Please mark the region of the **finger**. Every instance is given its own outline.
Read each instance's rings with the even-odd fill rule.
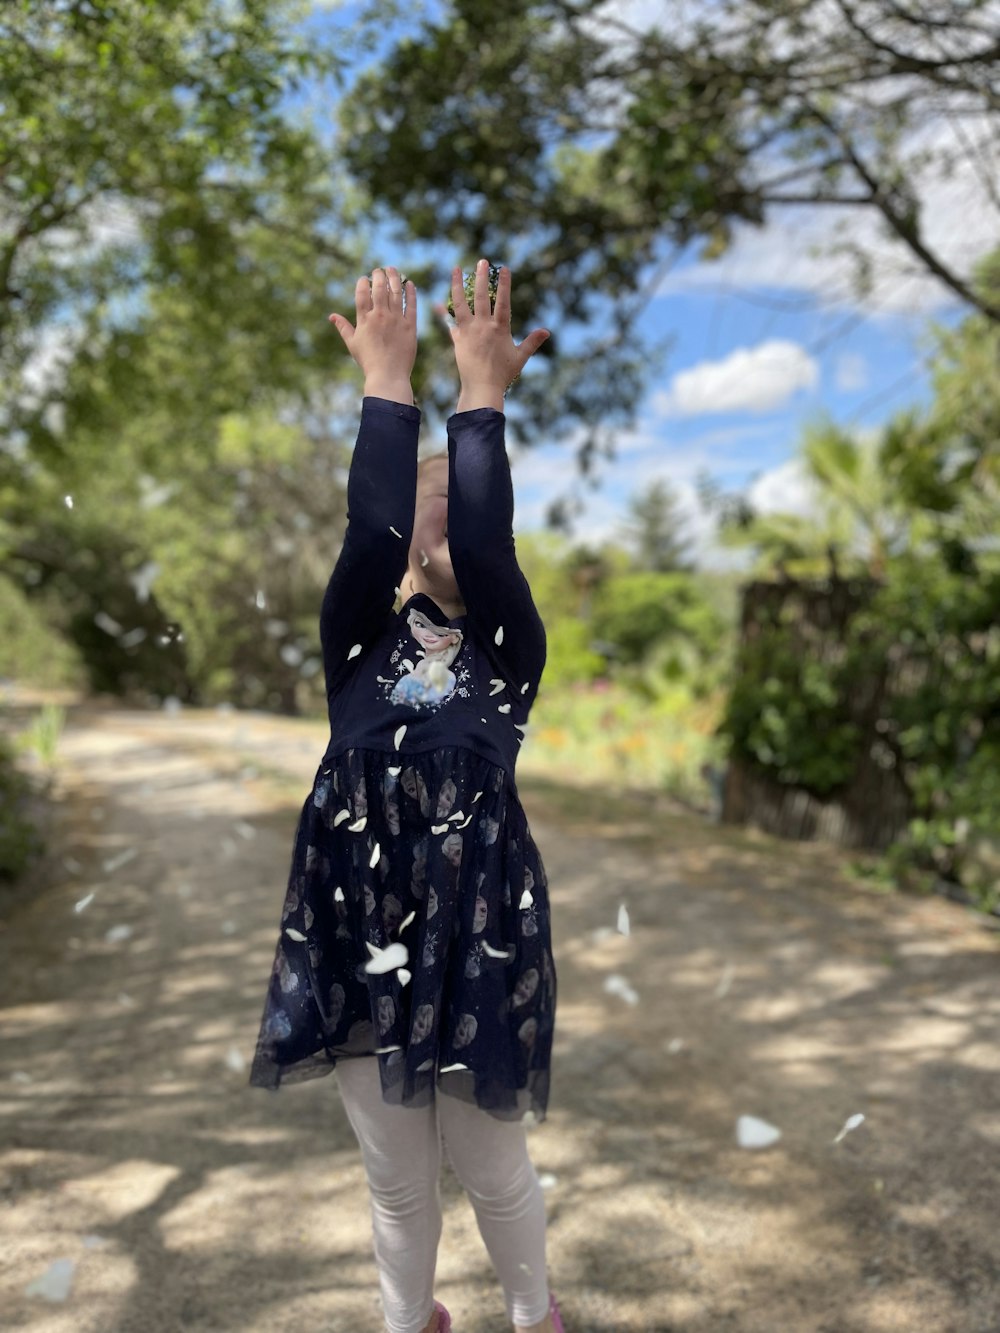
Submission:
[[[484,315],[489,317],[490,313],[489,298],[489,271],[486,259],[480,259],[476,268],[474,295],[474,315],[479,316]]]
[[[542,328],[533,330],[517,347],[518,359],[518,374],[530,358],[550,336],[549,331]]]
[[[355,332],[353,325],[344,317],[336,313],[329,315],[329,321],[334,325],[348,349],[350,352]]]
[[[500,270],[494,313],[497,320],[508,326],[511,321],[511,271],[504,265]]]
[[[452,296],[456,321],[459,325],[472,317],[465,294],[462,276],[462,271],[460,267],[455,267],[452,271]]]
[[[398,270],[394,267],[389,267],[385,269],[387,285],[387,297],[390,309],[401,311],[402,307],[402,286]]]
[[[417,311],[417,291],[413,280],[407,280],[405,287],[406,297],[404,314],[404,318],[408,321],[415,322]]]
[[[385,269],[377,268],[372,271],[372,299],[373,309],[380,308],[388,308],[389,302],[388,284]]]
[[[370,312],[372,308],[372,292],[370,280],[367,276],[362,276],[357,281],[355,293],[356,312],[359,322],[362,315]]]

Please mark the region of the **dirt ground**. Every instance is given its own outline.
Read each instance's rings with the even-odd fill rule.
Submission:
[[[518,786],[550,879],[559,993],[549,1119],[528,1132],[533,1159],[547,1183],[549,1272],[572,1333],[1000,1333],[1000,923],[943,899],[918,899],[851,884],[832,848],[788,844],[650,802],[567,801],[529,776],[528,737]],[[52,853],[21,896],[5,898],[0,936],[0,1327],[30,1333],[376,1333],[381,1330],[365,1177],[333,1076],[271,1092],[246,1085],[277,932],[296,818],[328,736],[322,724],[209,710],[147,712],[93,704],[72,709],[59,749]],[[455,1333],[500,1333],[510,1326],[469,1203],[446,1165],[437,1293],[452,1311]],[[770,1147],[740,1147],[736,1124],[743,1114],[763,1118],[782,1132]],[[57,1301],[33,1291],[39,1278],[68,1273],[68,1291]],[[636,1003],[603,987],[614,974],[634,988]],[[620,903],[627,904],[632,933],[615,930]]]

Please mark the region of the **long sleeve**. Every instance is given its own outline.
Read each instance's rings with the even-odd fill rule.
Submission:
[[[359,431],[350,467],[347,490],[347,529],[341,550],[323,597],[320,618],[320,633],[328,701],[342,685],[368,647],[376,640],[392,611],[396,590],[407,568],[415,511],[418,439],[421,414],[417,407],[367,395],[363,400]],[[360,643],[360,652],[348,655]]]
[[[546,634],[526,579],[517,562],[513,532],[514,495],[505,442],[505,414],[488,406],[453,414],[447,421],[449,465],[448,514],[448,544],[454,573],[469,619],[519,705],[515,714],[523,717],[535,698],[546,659]]]

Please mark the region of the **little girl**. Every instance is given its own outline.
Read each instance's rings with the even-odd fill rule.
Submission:
[[[512,485],[504,441],[503,391],[549,334],[538,328],[517,346],[510,337],[510,270],[502,269],[492,313],[486,260],[477,266],[474,309],[468,309],[458,268],[451,275],[457,324],[451,330],[462,387],[456,411],[447,422],[448,452],[417,462],[419,419],[409,384],[416,353],[416,291],[392,267],[357,282],[357,328],[339,314],[330,316],[365,377],[361,422],[348,480],[348,528],[322,604],[320,623],[331,737],[298,820],[290,876],[249,1084],[271,1088],[336,1072],[343,1105],[359,1142],[370,1189],[375,1254],[388,1333],[449,1333],[451,1316],[432,1294],[442,1220],[438,1184],[442,1141],[473,1206],[516,1333],[564,1333],[547,1281],[544,1198],[527,1150],[525,1120],[546,1118],[556,997],[546,876],[515,787],[517,752],[546,660],[546,634],[514,552]]]

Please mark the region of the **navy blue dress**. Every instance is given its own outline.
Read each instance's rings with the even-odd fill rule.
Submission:
[[[450,618],[423,592],[392,610],[408,563],[415,505],[419,408],[366,396],[348,481],[348,528],[322,604],[320,623],[331,737],[299,817],[276,947],[249,1083],[270,1089],[328,1074],[340,1058],[376,1058],[387,1103],[426,1106],[440,1089],[504,1119],[546,1116],[556,999],[546,875],[516,790],[514,765],[546,660],[546,634],[516,557],[512,531],[513,491],[504,440],[505,414],[491,407],[456,413],[448,419],[448,545],[466,614]]]

